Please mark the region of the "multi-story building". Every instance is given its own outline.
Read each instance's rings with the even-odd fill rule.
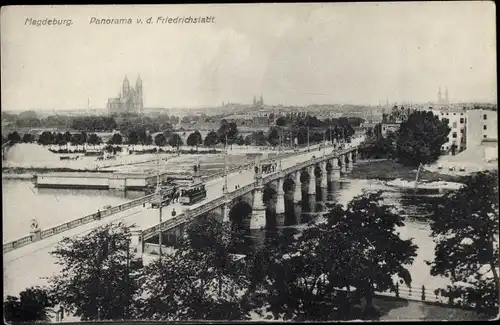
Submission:
[[[498,159],[498,134],[497,115],[497,111],[477,109],[478,110],[471,110],[467,111],[467,148],[475,149],[480,148],[485,160],[489,161]]]
[[[107,109],[110,114],[125,113],[139,113],[143,111],[143,92],[142,81],[139,75],[136,82],[136,87],[131,87],[127,76],[125,76],[122,86],[122,90],[121,91],[116,98],[108,98]]]
[[[464,150],[467,146],[467,132],[466,134],[467,126],[467,112],[463,110],[450,110],[446,109],[440,110],[432,109],[431,112],[441,120],[448,120],[448,125],[451,129],[446,143],[442,145],[441,150],[454,155]]]

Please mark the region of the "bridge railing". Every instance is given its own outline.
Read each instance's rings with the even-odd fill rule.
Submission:
[[[47,229],[41,230],[40,238],[44,239],[60,233],[69,230],[96,220],[99,216],[97,212],[89,215],[60,224]],[[103,218],[142,204],[150,201],[154,198],[155,194],[151,194],[119,205],[106,210],[100,211],[100,217]],[[26,236],[16,240],[9,242],[3,244],[3,252],[5,253],[36,241],[34,233],[33,235]]]

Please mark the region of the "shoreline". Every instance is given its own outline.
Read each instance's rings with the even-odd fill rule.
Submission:
[[[373,179],[385,181],[390,181],[398,179],[406,181],[415,181],[417,171],[418,167],[410,167],[404,166],[390,159],[372,159],[368,160],[360,160],[354,164],[353,170],[349,174],[349,178],[356,179]],[[424,181],[433,182],[437,181],[462,182],[467,177],[462,175],[455,175],[443,174],[422,169],[419,176],[419,181]]]

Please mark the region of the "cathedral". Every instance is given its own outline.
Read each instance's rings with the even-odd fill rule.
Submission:
[[[254,94],[253,101],[253,107],[256,108],[263,108],[264,104],[263,97],[261,94],[260,99],[261,100],[256,100],[256,98]]]
[[[139,75],[138,79],[137,77],[135,88],[131,87],[127,76],[125,76],[122,87],[121,91],[116,98],[108,98],[107,108],[110,114],[125,113],[140,113],[143,109],[143,94],[142,81]]]

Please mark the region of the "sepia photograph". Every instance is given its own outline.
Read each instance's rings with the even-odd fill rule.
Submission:
[[[494,320],[498,318],[500,285],[496,21],[494,1],[375,2],[136,5],[54,5],[1,7],[1,62],[3,309],[4,323],[152,322],[205,322],[446,321]]]

